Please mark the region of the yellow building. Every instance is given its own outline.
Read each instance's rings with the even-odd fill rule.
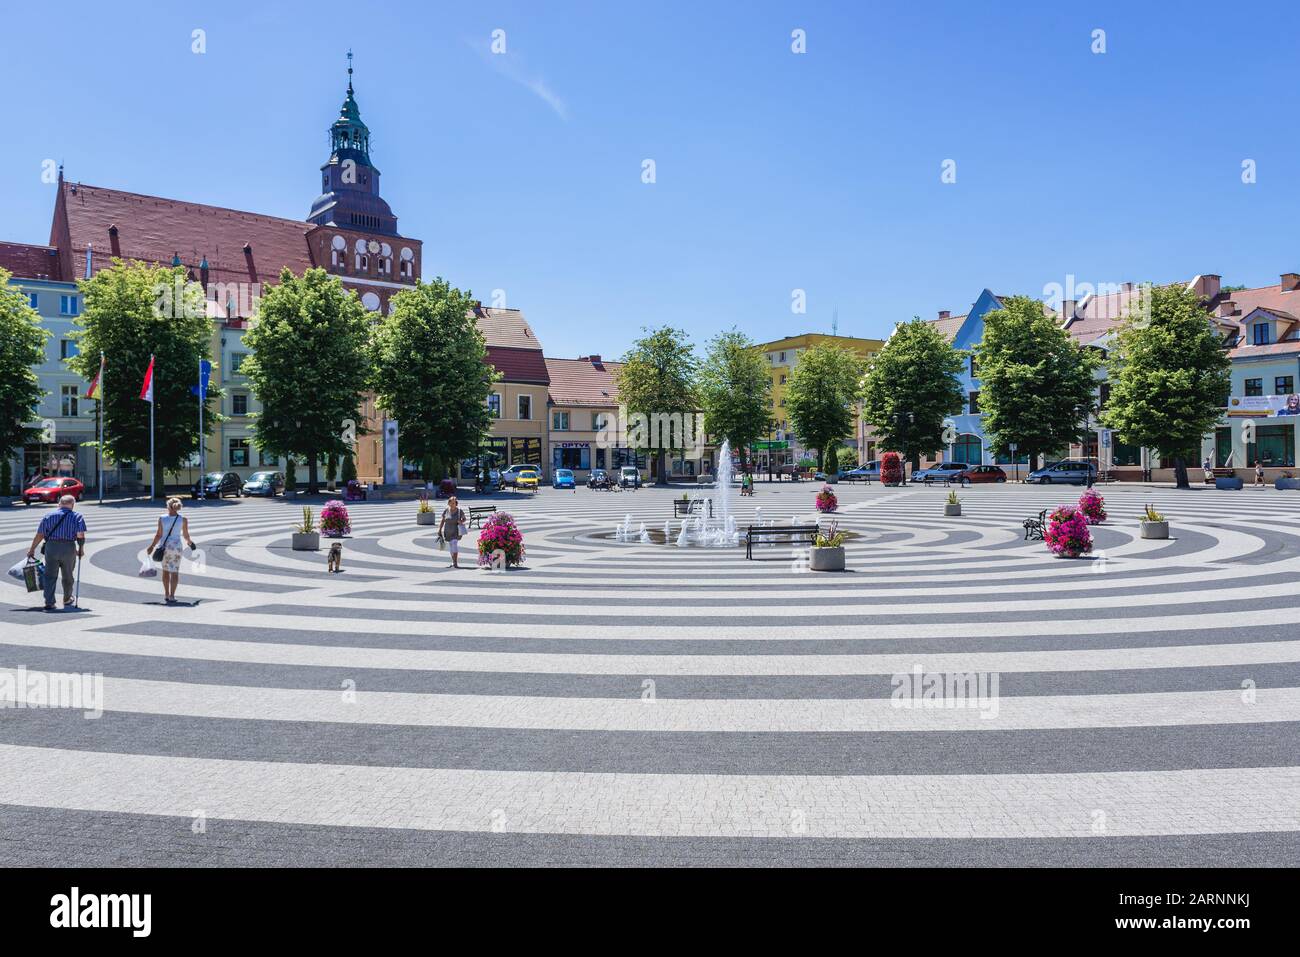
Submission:
[[[771,371],[771,431],[767,439],[767,447],[761,444],[757,450],[758,471],[767,471],[798,462],[803,457],[815,457],[815,452],[805,448],[792,430],[785,408],[785,396],[789,378],[803,352],[814,345],[830,343],[868,358],[883,348],[883,340],[814,333],[806,333],[756,345],[755,349],[763,353]],[[865,438],[860,428],[855,435],[846,436],[842,444],[856,451]]]

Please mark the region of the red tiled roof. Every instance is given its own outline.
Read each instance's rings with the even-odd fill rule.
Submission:
[[[113,257],[169,265],[176,254],[196,274],[203,257],[207,257],[210,282],[274,282],[284,266],[299,274],[314,265],[306,237],[316,226],[305,222],[86,185],[63,182],[50,241],[60,247],[64,264],[77,279],[85,275],[87,244],[93,247],[93,271],[106,268]]]
[[[501,374],[504,381],[549,385],[550,380],[546,363],[540,349],[516,348],[488,345],[487,350],[487,361]]]
[[[1295,331],[1300,321],[1300,289],[1287,290],[1280,284],[1271,286],[1229,291],[1222,293],[1221,300],[1235,303],[1235,312],[1230,316],[1221,317],[1218,321],[1231,323],[1238,328],[1238,343],[1232,351],[1233,358],[1247,358],[1275,354],[1284,354],[1300,351],[1300,341],[1292,339],[1276,342],[1266,346],[1251,345],[1251,337],[1244,323],[1257,310],[1263,309],[1277,317],[1283,324],[1279,331],[1282,336]]]
[[[951,343],[967,317],[967,313],[959,316],[951,316],[944,318],[938,318],[926,321]]]
[[[0,240],[0,267],[8,271],[16,278],[37,279],[60,281],[61,277],[60,263],[57,248],[50,246],[4,242]]]
[[[553,404],[561,406],[607,407],[618,403],[617,375],[623,363],[606,361],[595,361],[590,357],[575,360],[546,358],[545,363],[550,379],[549,397]]]

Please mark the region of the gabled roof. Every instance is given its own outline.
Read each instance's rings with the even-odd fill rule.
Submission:
[[[86,275],[87,246],[93,247],[92,271],[108,267],[112,257],[169,265],[175,255],[197,275],[200,263],[206,256],[210,282],[275,282],[284,266],[299,274],[314,265],[306,235],[317,227],[310,223],[225,208],[63,181],[60,186],[50,242],[60,249],[64,274],[79,278]]]
[[[562,406],[608,407],[618,403],[617,375],[623,363],[602,361],[597,355],[573,360],[545,358],[545,362],[550,378],[549,396],[552,404]]]
[[[522,312],[516,309],[492,308],[479,306],[475,308],[476,324],[488,347],[500,347],[541,350],[541,345]]]
[[[969,314],[963,314],[959,316],[951,316],[926,321],[951,343]]]
[[[30,244],[14,243],[0,241],[0,267],[11,273],[15,278],[36,279],[51,281],[61,281],[61,272],[58,251],[55,247]]]

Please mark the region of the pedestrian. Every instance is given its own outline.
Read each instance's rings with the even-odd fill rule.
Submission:
[[[1255,477],[1254,486],[1262,487],[1265,485],[1264,478],[1264,468],[1261,460],[1257,459],[1255,467]]]
[[[457,495],[450,495],[440,519],[439,537],[447,543],[451,558],[451,567],[458,568],[459,539],[466,534],[466,514],[459,506]]]
[[[1206,484],[1211,484],[1213,481],[1213,467],[1211,458],[1207,456],[1204,461],[1203,466],[1204,480]]]
[[[55,591],[58,578],[62,575],[63,597],[63,608],[73,605],[75,564],[83,557],[86,528],[84,518],[74,510],[77,501],[70,495],[63,495],[59,501],[59,509],[43,517],[27,554],[28,560],[33,560],[38,546],[45,541],[44,607],[47,612],[55,609]]]
[[[155,535],[148,548],[151,558],[155,555],[156,549],[162,549],[161,564],[165,603],[174,603],[179,577],[182,554],[182,541],[194,551],[195,545],[190,536],[187,519],[181,515],[182,501],[177,496],[167,499],[165,515],[159,517]]]

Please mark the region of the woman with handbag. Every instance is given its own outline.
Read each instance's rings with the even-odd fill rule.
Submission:
[[[451,567],[458,568],[459,539],[467,533],[466,524],[467,520],[465,512],[459,507],[458,500],[455,495],[450,495],[447,501],[447,505],[440,518],[439,533],[439,538],[447,543],[451,558]]]
[[[157,530],[148,550],[153,561],[161,563],[165,602],[170,604],[175,602],[175,594],[179,579],[179,573],[182,554],[182,540],[192,551],[196,546],[190,537],[187,519],[180,515],[182,503],[178,497],[167,499],[167,513],[159,518]]]

